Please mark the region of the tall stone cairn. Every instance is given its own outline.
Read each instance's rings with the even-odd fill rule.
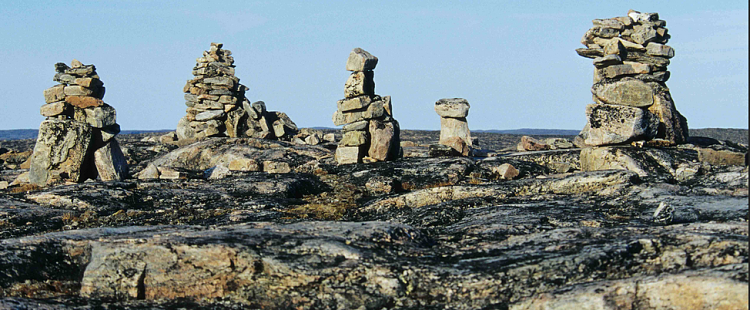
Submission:
[[[188,80],[183,89],[187,106],[186,115],[178,123],[176,133],[178,140],[190,140],[216,136],[225,137],[248,137],[268,139],[291,140],[298,132],[298,128],[286,113],[274,111],[267,111],[265,103],[261,101],[250,103],[245,94],[248,88],[239,83],[239,78],[235,76],[235,64],[230,50],[222,49],[223,43],[211,43],[209,51],[204,51],[202,57],[198,58],[192,73],[195,78]]]
[[[658,13],[642,13],[630,10],[625,17],[593,20],[593,27],[586,32],[581,41],[586,47],[575,50],[581,56],[594,59],[593,63],[595,67],[592,90],[594,103],[586,107],[587,123],[576,140],[578,146],[599,146],[638,142],[654,146],[666,146],[684,143],[688,137],[688,128],[686,119],[677,111],[666,83],[670,75],[667,69],[675,50],[666,44],[670,37],[665,27],[667,22],[659,19]]]
[[[337,102],[337,110],[333,116],[333,123],[337,126],[343,125],[343,136],[336,150],[336,159],[339,164],[395,160],[401,156],[402,152],[400,144],[400,128],[398,123],[393,117],[390,96],[381,97],[374,93],[375,84],[373,78],[373,71],[379,59],[361,48],[356,48],[350,53],[345,69],[352,72],[345,84],[345,98]]]
[[[41,123],[36,144],[30,161],[29,182],[42,186],[61,181],[81,182],[87,179],[100,179],[105,181],[126,179],[128,172],[127,162],[115,138],[120,131],[120,127],[116,122],[116,113],[113,107],[103,102],[105,90],[94,65],[83,65],[79,60],[73,60],[70,67],[64,63],[55,64],[56,73],[53,80],[59,84],[45,90],[44,97],[46,104],[41,107],[40,113],[47,118]]]
[[[179,140],[219,136],[239,137],[243,135],[245,128],[245,112],[242,107],[247,87],[239,83],[239,79],[235,75],[234,60],[229,50],[222,49],[223,43],[211,43],[209,51],[204,51],[203,56],[197,59],[196,64],[192,71],[194,78],[188,81],[183,89],[187,106],[186,115],[178,123],[176,132]]]

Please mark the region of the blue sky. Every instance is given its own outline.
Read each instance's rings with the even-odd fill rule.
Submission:
[[[173,129],[185,111],[182,89],[196,60],[211,42],[222,42],[234,55],[237,75],[249,89],[246,95],[251,101],[264,100],[269,110],[284,111],[301,127],[334,127],[331,118],[344,91],[346,57],[353,48],[360,47],[380,58],[375,72],[376,94],[392,96],[395,117],[404,129],[439,129],[439,118],[432,107],[439,98],[462,97],[470,101],[469,126],[473,129],[553,128],[581,130],[585,123],[585,106],[591,102],[592,63],[574,52],[593,19],[624,16],[629,9],[660,13],[672,37],[669,43],[677,52],[668,69],[673,73],[667,83],[679,111],[688,118],[690,128],[723,127],[748,129],[748,3],[744,1],[576,1],[232,1],[4,1],[0,11],[3,70],[0,79],[0,129],[37,128],[44,118],[39,114],[44,89],[53,86],[54,64],[78,59],[85,64],[94,64],[107,89],[104,101],[116,108],[118,120],[123,129]]]

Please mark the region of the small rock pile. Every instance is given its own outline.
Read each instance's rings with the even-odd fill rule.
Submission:
[[[247,87],[239,83],[239,79],[235,75],[234,59],[231,55],[231,51],[222,49],[223,43],[211,43],[209,51],[204,51],[202,57],[198,58],[192,72],[194,78],[188,81],[184,88],[187,111],[187,115],[178,122],[176,134],[180,140],[218,136],[238,137],[244,133],[245,112],[242,107]]]
[[[382,97],[375,94],[374,89],[373,71],[379,59],[361,48],[355,48],[350,54],[345,69],[353,72],[345,83],[345,98],[337,102],[338,109],[333,116],[333,123],[337,126],[343,125],[343,136],[336,151],[336,159],[339,164],[395,160],[403,155],[400,145],[400,128],[398,122],[393,118],[390,95]]]
[[[64,63],[55,64],[56,73],[53,80],[60,83],[44,91],[45,104],[39,110],[47,119],[41,123],[36,144],[32,155],[28,177],[30,182],[41,186],[60,181],[80,182],[90,178],[98,178],[105,181],[114,180],[121,180],[127,177],[128,169],[126,160],[115,138],[120,131],[120,127],[116,122],[116,113],[113,107],[103,102],[105,90],[94,65],[83,65],[79,60],[73,60],[70,67]]]
[[[665,45],[670,37],[665,27],[667,22],[659,19],[658,13],[642,13],[630,10],[625,17],[593,20],[594,26],[586,32],[581,41],[587,47],[575,50],[581,56],[594,59],[594,82],[592,89],[594,103],[586,107],[587,123],[576,140],[578,146],[600,146],[635,142],[656,146],[665,146],[684,143],[688,136],[687,121],[676,109],[668,88],[665,83],[671,74],[666,69],[675,53],[672,47]]]
[[[454,155],[469,156],[472,152],[473,143],[466,118],[468,114],[470,106],[467,100],[462,98],[446,98],[438,100],[435,104],[435,110],[441,118],[441,128],[439,144],[451,148],[445,152],[439,152],[440,146],[430,146],[430,152],[431,156],[439,155]]]
[[[246,121],[246,130],[242,136],[266,139],[273,139],[290,141],[299,131],[297,126],[286,113],[275,111],[267,111],[265,103],[262,101],[253,102],[252,105],[246,98],[243,102],[243,107],[247,114]]]

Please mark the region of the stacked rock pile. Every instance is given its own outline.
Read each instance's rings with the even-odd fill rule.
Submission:
[[[235,75],[234,60],[229,50],[222,49],[223,43],[211,43],[209,51],[203,51],[203,56],[197,59],[196,64],[192,71],[194,78],[188,81],[183,89],[187,106],[186,115],[178,123],[176,132],[179,140],[217,136],[239,137],[244,133],[245,121],[245,112],[242,107],[247,87],[239,83],[239,79]]]
[[[468,114],[470,106],[467,100],[462,98],[448,98],[438,100],[435,104],[435,110],[441,118],[441,127],[439,144],[445,147],[449,147],[449,150],[440,152],[440,146],[430,146],[430,156],[445,155],[456,155],[467,156],[471,155],[473,143],[466,118]]]
[[[587,47],[575,50],[581,56],[594,59],[594,82],[592,89],[594,103],[587,106],[586,111],[588,122],[576,140],[577,145],[600,146],[635,142],[658,146],[672,145],[684,143],[688,136],[687,121],[676,109],[668,88],[665,83],[671,74],[666,69],[675,53],[672,47],[665,45],[670,37],[665,27],[667,22],[659,19],[658,13],[641,13],[630,9],[627,16],[593,20],[594,26],[586,32],[581,41]]]
[[[398,122],[392,117],[391,96],[377,96],[374,91],[375,85],[373,77],[373,71],[379,59],[361,48],[356,48],[350,53],[345,69],[352,72],[345,84],[345,98],[337,102],[337,110],[333,116],[333,123],[337,126],[343,125],[343,135],[336,152],[336,160],[340,164],[394,160],[400,157],[402,153],[400,145],[400,128]]]
[[[248,87],[239,83],[239,78],[235,76],[235,66],[231,51],[222,48],[223,43],[211,43],[209,51],[203,51],[203,56],[198,58],[192,72],[194,78],[188,81],[183,89],[187,106],[186,115],[178,122],[176,134],[178,140],[190,140],[216,136],[241,137],[250,137],[268,139],[291,140],[299,132],[296,125],[284,112],[267,111],[264,101],[251,102],[245,96]]]
[[[30,161],[29,182],[39,185],[44,185],[59,181],[67,181],[80,182],[90,178],[94,179],[98,177],[102,180],[121,180],[127,177],[128,169],[126,160],[115,138],[121,129],[116,122],[116,114],[114,108],[102,101],[106,89],[96,72],[95,65],[84,65],[77,60],[73,60],[70,67],[64,63],[55,64],[56,73],[53,80],[60,83],[44,91],[45,104],[39,110],[47,119],[41,123],[36,144]]]
[[[241,136],[266,139],[273,139],[291,141],[294,136],[298,133],[298,127],[286,113],[275,111],[267,111],[265,103],[262,101],[253,102],[252,105],[246,98],[243,102],[243,110],[247,113],[246,122],[246,130]]]

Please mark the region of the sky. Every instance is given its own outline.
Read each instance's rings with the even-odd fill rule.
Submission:
[[[356,1],[49,1],[5,0],[0,8],[0,58],[3,62],[0,77],[0,130],[37,128],[43,119],[38,110],[44,104],[43,90],[53,86],[54,63],[76,60],[94,65],[106,88],[105,102],[117,109],[117,120],[123,130],[174,129],[185,112],[183,88],[198,57],[215,41],[232,51],[239,81],[250,88],[246,94],[250,101],[263,100],[269,110],[286,112],[299,127],[334,127],[331,118],[336,109],[336,101],[344,97],[344,84],[350,73],[344,69],[350,51],[359,46],[380,59],[374,72],[377,95],[391,95],[394,115],[403,129],[440,130],[439,116],[434,112],[434,103],[441,98],[466,98],[471,105],[468,121],[471,130],[535,128],[580,130],[585,124],[585,106],[591,103],[592,61],[575,54],[582,36],[592,25],[592,19],[625,16],[629,9],[645,12],[657,12],[667,24],[676,56],[671,58],[669,88],[678,110],[686,117],[690,128],[748,128],[748,2],[744,1]]]

